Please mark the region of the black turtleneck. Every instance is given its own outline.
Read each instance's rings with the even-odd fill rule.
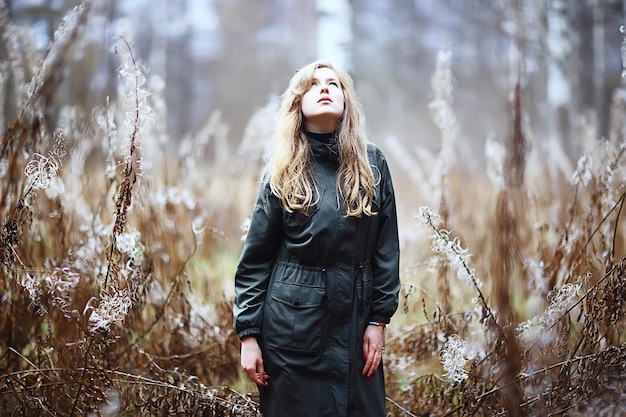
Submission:
[[[338,163],[339,159],[338,145],[335,132],[323,133],[317,133],[305,131],[305,134],[307,138],[314,158],[319,161],[326,161],[330,162],[334,165]]]
[[[331,142],[335,135],[335,132],[321,133],[317,133],[313,132],[305,131],[305,135],[309,138],[327,144]]]

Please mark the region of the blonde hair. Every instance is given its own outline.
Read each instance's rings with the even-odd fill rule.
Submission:
[[[270,187],[273,194],[279,198],[284,209],[289,213],[299,210],[307,214],[310,207],[317,203],[318,194],[311,167],[312,155],[303,127],[305,122],[301,108],[302,97],[310,89],[315,70],[319,68],[329,68],[336,73],[344,94],[344,111],[338,122],[336,132],[340,162],[337,178],[337,193],[345,200],[346,216],[374,215],[372,208],[373,198],[374,178],[367,156],[366,135],[361,122],[361,111],[351,77],[346,73],[323,61],[315,61],[298,70],[291,79],[287,88],[283,94],[276,127],[275,148],[269,161],[270,175]]]

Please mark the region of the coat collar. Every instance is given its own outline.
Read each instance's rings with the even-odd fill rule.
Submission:
[[[337,139],[334,132],[323,134],[309,132],[305,132],[310,147],[314,158],[319,161],[324,161],[336,163],[339,163],[340,157]]]

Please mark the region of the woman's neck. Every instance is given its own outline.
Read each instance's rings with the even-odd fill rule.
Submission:
[[[318,118],[314,120],[305,120],[304,129],[306,131],[314,133],[330,133],[335,131],[338,125],[338,124],[336,119]]]

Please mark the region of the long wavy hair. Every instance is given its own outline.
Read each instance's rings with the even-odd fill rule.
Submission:
[[[373,191],[375,184],[374,176],[367,157],[366,136],[362,122],[360,105],[357,99],[352,79],[349,74],[335,67],[329,62],[315,61],[298,70],[291,79],[287,88],[281,97],[281,103],[276,127],[275,148],[269,159],[270,187],[273,194],[279,198],[284,209],[290,213],[298,210],[307,214],[310,207],[314,205],[319,195],[311,168],[312,154],[304,130],[305,120],[301,109],[302,97],[311,87],[315,71],[319,68],[329,68],[336,73],[344,95],[344,110],[338,122],[336,133],[340,158],[337,179],[338,196],[345,201],[346,216],[372,215]]]

